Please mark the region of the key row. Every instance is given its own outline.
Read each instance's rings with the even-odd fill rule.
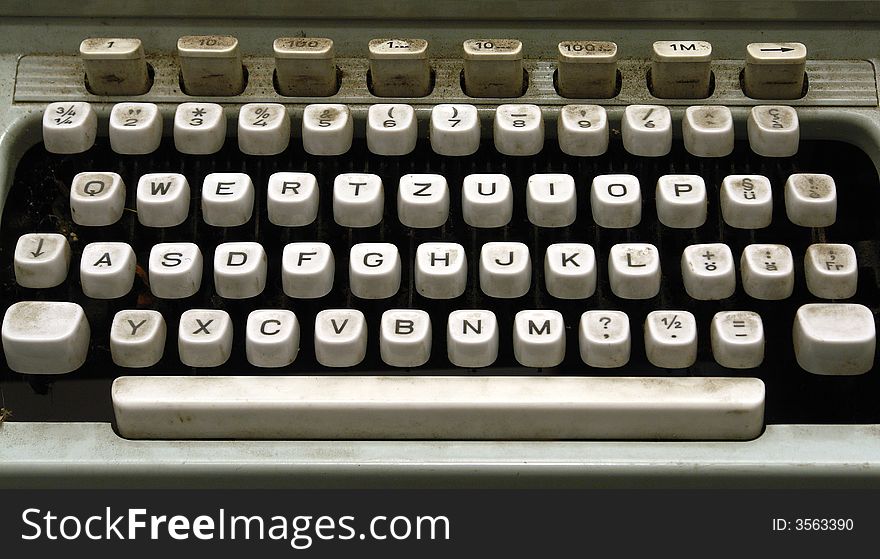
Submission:
[[[15,372],[35,374],[60,374],[78,369],[86,360],[91,332],[84,310],[73,302],[17,302],[8,309],[2,322],[2,342],[8,365]],[[855,304],[805,304],[797,310],[793,331],[793,343],[798,364],[809,373],[849,375],[867,372],[873,365],[876,341],[874,317],[869,308]],[[187,367],[218,367],[227,362],[233,351],[233,320],[225,310],[191,309],[180,316],[177,338],[179,360]],[[151,310],[122,310],[114,316],[109,337],[112,360],[118,366],[134,368],[152,367],[162,359],[166,344],[166,323],[161,313]],[[246,322],[245,349],[248,362],[257,367],[287,367],[295,361],[300,348],[300,327],[296,314],[288,309],[263,309],[250,312]],[[467,309],[450,312],[446,321],[446,355],[451,365],[466,368],[488,367],[497,360],[502,328],[492,311]],[[354,367],[362,362],[367,352],[368,330],[366,315],[355,309],[327,309],[316,314],[314,324],[314,352],[317,362],[326,367]],[[656,367],[676,370],[690,367],[696,362],[698,329],[694,315],[684,310],[659,310],[648,313],[644,322],[645,358]],[[524,367],[549,368],[560,366],[566,355],[566,324],[558,310],[520,310],[512,322],[512,344],[515,360]],[[385,310],[380,319],[379,349],[382,361],[393,367],[418,367],[427,363],[433,350],[432,317],[424,311],[413,309]],[[709,332],[714,359],[723,367],[742,369],[758,367],[764,359],[765,339],[761,316],[751,311],[724,311],[714,315]],[[579,353],[583,362],[591,367],[614,368],[626,365],[631,357],[632,337],[628,314],[613,310],[584,311],[577,326]]]
[[[108,172],[86,172],[77,174],[71,184],[69,200],[73,222],[86,226],[105,226],[118,222],[125,208],[126,187],[119,174]],[[199,200],[203,222],[216,227],[242,226],[252,219],[256,193],[252,179],[245,173],[209,173],[203,181]],[[343,227],[362,228],[379,225],[385,217],[385,186],[378,174],[346,173],[336,176],[332,190],[332,219]],[[450,217],[450,188],[444,176],[436,174],[408,174],[401,177],[397,188],[396,215],[403,226],[414,228],[442,227]],[[150,227],[175,227],[189,218],[191,190],[185,175],[157,173],[142,175],[137,183],[136,208],[138,223]],[[310,173],[280,172],[270,175],[266,190],[267,217],[272,224],[285,227],[308,226],[318,218],[320,191],[316,177]],[[617,229],[636,227],[641,223],[643,207],[642,188],[637,176],[626,174],[597,175],[591,180],[589,200],[592,219],[599,227]],[[493,228],[507,226],[513,217],[514,193],[509,176],[501,174],[474,174],[464,177],[461,189],[461,212],[466,225],[477,228]],[[769,227],[773,213],[773,194],[769,179],[760,175],[731,175],[724,178],[720,190],[720,208],[723,221],[733,228],[754,229]],[[697,175],[662,175],[655,185],[655,200],[658,222],[670,228],[688,229],[703,226],[708,216],[708,194],[704,179]],[[828,227],[836,222],[838,201],[835,180],[827,174],[801,173],[789,176],[784,186],[784,205],[790,222],[805,227]],[[560,228],[573,224],[577,217],[578,196],[574,177],[568,174],[531,174],[525,189],[528,222],[540,227]]]
[[[133,287],[137,263],[133,247],[123,242],[96,242],[84,246],[80,263],[80,280],[85,296],[98,299],[114,299],[128,294]],[[229,242],[218,245],[213,255],[213,281],[216,294],[227,299],[246,299],[263,293],[267,280],[267,255],[262,245],[255,242]],[[329,244],[318,242],[296,242],[285,245],[281,259],[281,280],[284,293],[291,298],[310,299],[323,297],[332,291],[336,275],[335,257]],[[446,242],[419,243],[415,253],[414,280],[416,292],[429,299],[452,299],[463,295],[467,287],[468,269],[467,253],[461,244]],[[149,288],[154,296],[171,300],[194,296],[201,287],[204,266],[201,249],[194,243],[160,243],[151,248],[148,268]],[[521,298],[532,289],[532,261],[528,245],[518,242],[488,242],[480,248],[478,271],[480,291],[491,298]],[[348,287],[353,295],[362,299],[385,299],[397,294],[401,286],[402,264],[398,247],[391,243],[358,243],[351,246],[348,258]],[[586,243],[558,243],[549,245],[544,255],[543,274],[547,294],[560,299],[585,299],[594,295],[598,279],[596,251]],[[690,245],[684,249],[680,263],[684,289],[696,300],[719,300],[731,297],[736,289],[735,260],[728,245],[720,243]],[[747,295],[760,300],[780,300],[790,297],[795,286],[794,259],[788,247],[776,244],[752,244],[745,247],[739,261],[742,285]],[[662,274],[659,252],[654,245],[643,243],[613,244],[608,255],[607,272],[612,293],[623,299],[650,299],[660,292]],[[39,233],[20,236],[15,249],[14,270],[18,285],[29,288],[50,288],[65,282],[72,253],[64,235]],[[804,261],[806,286],[814,296],[827,299],[846,299],[855,295],[858,284],[858,266],[854,249],[847,244],[813,244],[807,249]]]
[[[236,37],[229,36],[181,36],[176,45],[183,90],[190,95],[238,95],[245,89],[247,77]],[[462,90],[470,97],[520,97],[528,87],[528,75],[523,66],[523,45],[518,39],[468,39],[462,43]],[[372,94],[381,97],[422,97],[430,94],[433,86],[431,61],[428,56],[428,40],[408,38],[372,39],[368,44],[369,70],[368,86]],[[275,86],[280,94],[288,96],[332,96],[338,91],[339,84],[333,40],[326,38],[277,38],[273,44],[275,63]],[[140,39],[110,38],[88,38],[80,44],[80,54],[85,66],[87,88],[93,93],[103,95],[134,95],[146,93],[150,87],[147,63]],[[662,98],[705,98],[711,94],[711,75],[712,45],[705,40],[654,41],[648,86],[654,96]],[[611,98],[617,94],[618,45],[608,41],[575,40],[559,42],[557,46],[556,88],[560,96],[574,98]],[[747,48],[743,91],[750,97],[761,99],[794,99],[802,96],[805,76],[806,47],[800,43],[750,43]]]
[[[288,149],[291,137],[291,117],[285,105],[274,103],[251,103],[240,106],[237,133],[239,150],[248,155],[276,155]],[[133,155],[153,153],[160,145],[163,129],[163,119],[155,103],[132,103],[115,104],[110,114],[109,131],[110,146],[116,153]],[[97,135],[97,115],[88,102],[58,102],[47,105],[43,119],[43,139],[47,150],[53,153],[80,153],[91,148]],[[173,134],[176,149],[182,153],[198,155],[217,153],[226,142],[227,120],[222,105],[201,102],[179,104],[174,117]],[[347,104],[312,104],[305,107],[301,120],[302,147],[309,155],[332,156],[347,153],[353,142],[353,117]],[[496,107],[493,124],[494,146],[499,153],[511,156],[532,156],[544,149],[545,123],[541,107],[531,104],[506,104]],[[436,153],[447,156],[462,156],[474,154],[480,147],[481,125],[477,107],[467,104],[443,104],[432,107],[429,123],[430,144]],[[406,104],[376,104],[369,107],[366,130],[367,149],[378,155],[393,156],[406,155],[414,150],[418,139],[418,125],[414,107]],[[557,136],[560,150],[571,156],[599,156],[608,150],[610,125],[605,109],[597,105],[567,105],[560,110],[557,122]],[[669,108],[657,105],[632,105],[625,108],[620,127],[624,149],[635,156],[660,157],[670,153],[674,126]],[[735,136],[731,110],[723,106],[689,106],[681,125],[686,150],[697,157],[724,157],[733,152]],[[796,154],[800,137],[797,111],[790,106],[764,105],[751,108],[748,120],[748,138],[753,151],[765,157],[787,157]]]

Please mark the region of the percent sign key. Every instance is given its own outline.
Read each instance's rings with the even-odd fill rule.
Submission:
[[[267,107],[257,107],[253,113],[255,117],[252,124],[256,126],[267,126],[268,122],[272,115],[271,110]]]

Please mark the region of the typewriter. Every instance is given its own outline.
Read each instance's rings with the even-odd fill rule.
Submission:
[[[877,7],[868,2],[676,3],[677,14],[662,5],[625,2],[586,9],[574,2],[440,2],[425,5],[364,2],[329,7],[216,3],[218,17],[204,18],[197,5],[68,8],[57,18],[51,3],[4,16],[7,32],[0,42],[0,188],[0,310],[3,314],[0,368],[0,484],[116,486],[148,485],[357,486],[421,485],[642,486],[876,484],[880,470],[880,416],[876,316],[880,308],[880,221]]]

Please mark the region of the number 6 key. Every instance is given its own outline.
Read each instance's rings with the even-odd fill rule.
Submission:
[[[366,134],[367,144],[369,151],[378,155],[394,156],[405,155],[411,152],[415,147],[417,139],[417,124],[413,107],[406,104],[377,104],[371,106],[369,110]]]

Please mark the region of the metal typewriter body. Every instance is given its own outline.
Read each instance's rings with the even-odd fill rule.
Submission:
[[[877,68],[880,63],[880,9],[874,2],[781,2],[772,6],[757,2],[677,2],[669,8],[664,2],[620,2],[587,9],[577,2],[434,2],[427,5],[354,2],[328,8],[312,2],[294,9],[279,1],[260,8],[229,2],[173,4],[158,14],[145,3],[123,8],[67,7],[63,18],[55,15],[63,4],[50,2],[14,13],[11,5],[0,6],[4,30],[0,45],[0,194],[5,201],[17,164],[26,150],[40,141],[40,118],[48,102],[81,99],[94,104],[102,131],[114,102],[136,100],[158,103],[167,126],[177,103],[195,100],[180,91],[172,48],[180,35],[218,33],[238,36],[251,77],[243,95],[209,100],[223,105],[230,120],[243,102],[285,102],[295,119],[311,101],[349,104],[361,133],[368,106],[379,101],[366,88],[365,46],[371,38],[386,36],[417,36],[429,39],[437,85],[428,97],[394,99],[414,106],[422,137],[431,106],[443,101],[477,104],[485,135],[491,132],[492,110],[504,99],[471,99],[459,88],[460,41],[476,36],[510,36],[523,40],[531,87],[518,101],[540,105],[545,112],[548,138],[553,137],[558,109],[570,101],[556,95],[552,82],[555,43],[573,37],[616,41],[621,51],[622,90],[616,98],[594,101],[607,108],[612,130],[618,129],[624,106],[648,102],[671,107],[677,138],[685,107],[703,104],[727,105],[733,112],[738,139],[743,136],[748,107],[760,103],[744,96],[738,83],[746,42],[765,40],[798,41],[808,44],[810,89],[806,97],[785,103],[798,108],[802,139],[835,140],[853,144],[865,152],[880,170],[880,113]],[[747,442],[457,441],[138,441],[119,438],[109,423],[32,423],[7,421],[0,424],[0,486],[132,487],[279,486],[305,487],[496,486],[557,487],[880,486],[880,425],[766,425],[762,436]],[[152,90],[144,96],[102,99],[87,92],[76,52],[79,41],[88,36],[128,36],[142,38],[156,78]],[[282,98],[271,88],[271,39],[299,34],[334,38],[343,76],[339,93],[331,98]],[[714,44],[715,91],[709,99],[654,99],[643,80],[650,46],[653,40],[679,37],[706,39]],[[203,17],[211,9],[218,17]]]

